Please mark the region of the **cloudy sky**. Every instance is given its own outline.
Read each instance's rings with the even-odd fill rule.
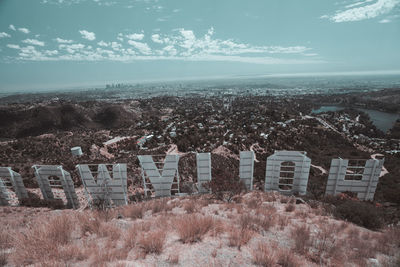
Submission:
[[[322,72],[400,71],[400,0],[245,0],[0,0],[0,90],[13,90],[49,88],[153,80],[165,80],[246,75],[260,75],[282,73]]]

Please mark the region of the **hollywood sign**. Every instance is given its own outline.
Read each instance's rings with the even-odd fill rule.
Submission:
[[[356,193],[358,198],[364,200],[373,200],[379,178],[383,165],[384,159],[355,160],[341,159],[332,159],[325,194],[336,195],[346,191]],[[127,164],[100,164],[94,165],[80,164],[76,166],[90,206],[102,200],[106,205],[113,206],[127,205],[128,201],[127,190]],[[305,152],[293,151],[275,151],[275,153],[267,158],[264,191],[277,191],[289,195],[293,194],[306,195],[311,159],[307,157]],[[144,155],[137,155],[141,168],[141,172],[145,193],[151,192],[156,197],[166,197],[171,196],[174,190],[174,195],[180,195],[179,186],[179,173],[178,169],[179,155],[169,155],[164,156]],[[55,199],[53,188],[63,189],[67,202],[67,206],[75,209],[80,207],[71,176],[62,166],[50,165],[33,165],[34,173],[44,199],[49,200]],[[9,205],[12,199],[11,194],[15,194],[19,202],[28,196],[20,175],[13,171],[11,167],[0,167],[0,205]],[[209,187],[204,185],[212,180],[211,169],[211,153],[196,153],[197,175],[197,188],[199,193],[209,193]],[[249,191],[253,189],[254,157],[254,151],[240,151],[239,178]]]

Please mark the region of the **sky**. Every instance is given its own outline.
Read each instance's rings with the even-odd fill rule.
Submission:
[[[188,79],[197,78],[281,74],[350,72],[363,73],[400,73],[400,0],[195,0],[0,0],[0,92],[25,90],[97,85],[115,83]]]

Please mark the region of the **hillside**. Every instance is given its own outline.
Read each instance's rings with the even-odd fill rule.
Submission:
[[[253,192],[236,196],[231,203],[219,201],[208,195],[150,200],[104,211],[76,210],[63,210],[35,209],[20,207],[2,208],[0,242],[2,264],[13,266],[34,264],[36,266],[235,266],[397,266],[400,262],[400,228],[385,228],[379,231],[374,231],[334,218],[325,204],[316,202],[303,203],[276,193]]]

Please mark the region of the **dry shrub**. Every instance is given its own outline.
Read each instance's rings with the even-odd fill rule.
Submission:
[[[349,225],[349,223],[345,221],[341,222],[338,228],[340,231],[344,231]]]
[[[274,253],[273,252],[275,248],[273,248],[266,243],[264,242],[259,242],[256,248],[251,250],[252,258],[253,256],[253,263],[260,266],[271,267],[275,266],[276,262],[276,258]]]
[[[386,254],[393,254],[400,249],[400,226],[393,226],[386,229],[385,229],[383,233],[378,237],[377,242],[377,249],[382,252]]]
[[[128,252],[125,250],[117,248],[108,248],[106,249],[95,246],[96,247],[93,247],[91,252],[92,258],[90,266],[96,267],[99,266],[110,266],[106,263],[120,260],[124,260],[128,257]]]
[[[251,209],[257,209],[260,205],[260,203],[258,199],[253,198],[245,202],[248,208]]]
[[[207,207],[211,202],[211,200],[209,199],[203,199],[197,200],[196,198],[196,204],[197,202],[198,206],[202,208],[203,207]]]
[[[228,241],[228,245],[232,247],[237,247],[239,251],[240,250],[242,246],[247,244],[250,240],[254,234],[254,232],[252,230],[244,228],[245,229],[238,229],[234,227],[233,227],[229,230]]]
[[[165,199],[158,199],[150,201],[146,203],[147,209],[151,210],[152,212],[152,214],[157,214],[155,213],[171,211],[173,207],[170,205],[168,205],[168,200],[164,198]]]
[[[241,230],[247,229],[256,230],[257,230],[257,227],[255,223],[256,221],[256,217],[249,214],[241,214],[238,220],[238,224]]]
[[[296,208],[294,204],[290,203],[288,203],[285,207],[285,211],[287,212],[291,212],[295,210],[295,208]]]
[[[310,231],[308,227],[304,225],[300,226],[298,226],[294,228],[291,232],[291,237],[293,238],[294,242],[294,249],[297,253],[301,254],[304,253],[309,246],[310,244]]]
[[[191,243],[201,241],[205,234],[212,229],[214,225],[214,221],[212,217],[208,217],[196,215],[185,215],[176,220],[175,224],[180,240],[184,243]]]
[[[277,198],[274,192],[266,192],[268,193],[264,193],[263,196],[263,201],[266,202],[274,202],[278,199]]]
[[[260,229],[259,230],[267,231],[276,224],[276,220],[274,215],[269,215],[271,216],[265,215],[261,215],[257,217],[256,217],[254,223],[258,225]]]
[[[170,264],[174,264],[174,265],[179,263],[179,255],[177,251],[173,252],[175,253],[171,253],[168,257],[168,261]]]
[[[83,248],[75,244],[67,244],[67,245],[60,247],[60,249],[58,251],[58,260],[66,261],[71,260],[82,261],[88,258],[87,252],[86,254]]]
[[[136,246],[136,242],[138,233],[138,228],[136,225],[132,225],[124,234],[125,235],[124,246],[128,251],[129,251],[135,247]]]
[[[278,254],[278,264],[283,267],[295,267],[300,266],[300,264],[296,258],[290,250],[284,249],[280,249],[279,253]]]
[[[9,227],[5,227],[1,229],[0,230],[0,266],[5,266],[7,263],[8,254],[5,250],[11,247],[12,247],[12,239],[10,231],[11,230],[7,228]]]
[[[119,239],[121,235],[121,229],[116,226],[109,223],[104,222],[102,223],[101,224],[99,230],[99,236],[104,237],[108,237],[110,240],[115,241]]]
[[[47,226],[47,237],[57,244],[66,244],[70,241],[73,229],[74,229],[74,223],[72,219],[69,215],[61,215],[55,217],[51,219],[50,220]]]
[[[283,194],[280,198],[280,203],[286,204],[287,203],[290,201],[290,198],[286,196],[283,196]]]
[[[210,232],[213,237],[217,237],[218,236],[224,232],[225,232],[226,228],[225,224],[222,220],[216,219],[215,218],[213,225],[213,226],[210,230]]]
[[[295,216],[298,218],[300,218],[304,219],[308,217],[309,217],[309,213],[306,211],[302,210],[298,210],[295,212]]]
[[[347,234],[350,239],[354,239],[359,237],[360,233],[360,230],[356,228],[353,226],[349,229]]]
[[[196,209],[196,204],[195,202],[190,200],[191,201],[186,202],[183,206],[183,208],[186,212],[188,214],[193,213]]]
[[[13,261],[16,265],[23,265],[41,262],[58,258],[60,248],[70,242],[72,233],[74,229],[75,224],[70,216],[66,214],[67,215],[61,215],[51,218],[48,220],[43,219],[36,221],[36,223],[27,227],[25,231],[16,234],[14,238],[14,245],[15,249],[12,254],[11,257]]]
[[[330,256],[337,253],[340,248],[337,243],[337,241],[336,237],[339,231],[338,232],[338,227],[328,224],[321,224],[323,225],[319,225],[319,228],[316,234],[313,238],[312,242],[315,249],[318,257],[320,258],[320,262],[321,262],[324,255],[327,254]]]
[[[93,234],[98,234],[99,232],[100,227],[102,223],[102,220],[99,215],[99,212],[93,212],[91,213],[86,213],[80,214],[77,216],[80,227],[81,233],[81,235],[85,235],[86,233]]]
[[[270,204],[265,204],[267,205],[263,205],[256,210],[256,214],[272,215],[276,213],[277,211],[276,207]]]
[[[123,215],[126,217],[133,219],[139,219],[143,218],[144,212],[143,206],[139,204],[133,204],[135,205],[130,205],[126,206],[123,210]]]
[[[278,218],[278,223],[280,227],[281,231],[282,230],[287,226],[289,222],[289,218],[287,216],[283,215],[279,215]]]
[[[146,233],[142,233],[142,234],[139,238],[137,244],[141,250],[142,253],[144,257],[148,254],[152,253],[159,254],[162,252],[165,241],[165,239],[166,235],[164,230],[156,230],[158,231],[154,231]]]
[[[371,242],[365,242],[367,241],[359,236],[353,235],[347,238],[346,242],[347,246],[351,249],[349,255],[350,253],[349,258],[354,262],[363,261],[368,258],[374,258],[376,253],[376,251],[373,243]]]
[[[139,224],[134,224],[125,232],[124,233],[125,238],[124,239],[124,248],[128,251],[136,247],[138,238],[138,236],[140,233],[142,234],[150,231],[151,225],[149,224],[145,224],[141,223]]]

